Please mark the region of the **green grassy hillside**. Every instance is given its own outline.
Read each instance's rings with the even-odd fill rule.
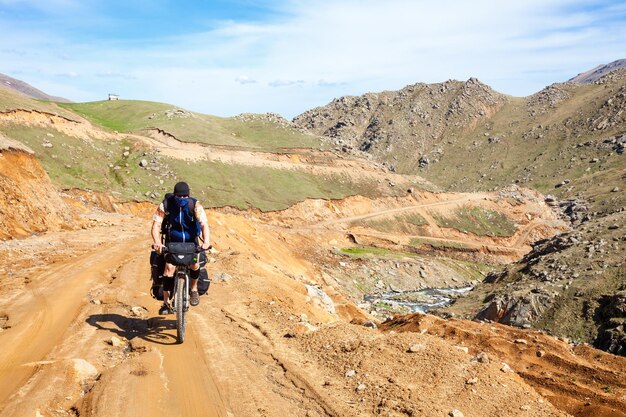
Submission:
[[[281,148],[320,148],[320,141],[318,137],[303,133],[289,126],[287,122],[274,117],[264,117],[260,115],[243,117],[223,118],[186,111],[168,104],[133,100],[116,100],[85,103],[59,103],[59,106],[77,113],[99,126],[112,131],[145,134],[147,130],[158,129],[167,133],[184,142],[193,142],[217,145],[234,146],[244,148],[268,150],[277,150]]]
[[[0,86],[0,112],[6,112],[19,109],[21,110],[36,111],[59,115],[68,119],[73,120],[77,119],[76,114],[60,107],[56,104],[47,101],[35,100],[25,96],[13,90]]]
[[[265,211],[284,209],[307,198],[340,198],[357,194],[375,197],[381,194],[380,187],[366,180],[361,181],[341,176],[319,176],[299,171],[225,164],[217,162],[203,161],[194,162],[164,157],[129,138],[122,140],[97,140],[87,141],[44,128],[19,125],[0,126],[0,132],[29,146],[35,153],[56,186],[61,189],[75,187],[110,193],[123,200],[148,200],[158,201],[166,192],[170,192],[177,181],[184,180],[189,183],[195,196],[201,199],[206,207],[217,207],[230,206],[243,209],[256,208]],[[149,166],[141,167],[140,161],[145,160],[149,162]],[[401,192],[390,187],[388,193]]]

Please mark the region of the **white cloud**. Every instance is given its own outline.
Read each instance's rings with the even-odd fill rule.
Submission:
[[[57,76],[62,77],[71,78],[75,78],[79,77],[79,75],[78,73],[73,71],[68,71],[70,72],[61,73],[57,74]]]
[[[51,76],[74,72],[80,75],[73,86],[76,100],[98,99],[111,88],[128,98],[164,101],[206,113],[226,115],[249,111],[275,111],[289,117],[341,95],[396,89],[415,82],[440,82],[451,78],[464,79],[474,76],[507,94],[528,95],[553,82],[563,81],[595,65],[626,57],[623,47],[626,42],[626,25],[616,17],[626,13],[621,6],[592,9],[579,0],[532,0],[510,2],[443,0],[432,2],[405,0],[375,0],[292,1],[282,4],[279,17],[260,23],[222,21],[212,30],[141,42],[123,41],[80,42],[80,37],[67,39],[53,31],[20,27],[16,22],[0,22],[14,37],[0,40],[0,62],[14,73],[21,71],[31,74],[30,82],[40,81],[61,89],[47,93],[68,96]],[[55,0],[74,4],[73,0]]]
[[[257,81],[253,79],[252,79],[246,75],[243,74],[236,77],[235,81],[242,85],[249,84],[255,84]]]
[[[305,82],[304,80],[275,80],[268,83],[269,87],[280,87],[297,86],[301,86],[306,83]]]

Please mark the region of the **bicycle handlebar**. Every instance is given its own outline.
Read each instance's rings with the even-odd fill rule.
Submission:
[[[210,246],[206,249],[203,249],[202,246],[196,246],[195,251],[195,253],[200,253],[213,248],[213,246],[212,245],[208,245]],[[157,249],[157,253],[162,254],[169,252],[169,247],[168,249],[167,245],[162,245],[158,251]]]

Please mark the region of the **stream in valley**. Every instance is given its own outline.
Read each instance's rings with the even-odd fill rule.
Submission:
[[[372,305],[375,310],[387,309],[393,311],[397,311],[408,310],[415,313],[426,313],[432,310],[448,306],[457,298],[472,290],[472,286],[457,288],[428,288],[410,291],[389,291],[380,293],[364,295],[364,300]]]

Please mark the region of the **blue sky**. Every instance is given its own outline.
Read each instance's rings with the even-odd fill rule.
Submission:
[[[27,82],[48,93],[77,101],[103,100],[111,91],[124,98],[166,102],[202,113],[229,116],[244,112],[277,112],[289,118],[315,106],[324,105],[335,97],[402,88],[407,84],[476,77],[501,92],[518,96],[529,95],[552,83],[564,81],[592,67],[626,57],[626,1],[529,0],[504,2],[493,0],[437,0],[303,0],[170,1],[166,0],[0,0],[0,72]]]

